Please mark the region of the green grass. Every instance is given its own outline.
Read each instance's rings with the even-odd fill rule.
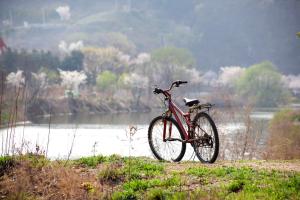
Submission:
[[[95,168],[98,165],[104,163],[114,163],[118,162],[123,163],[125,159],[125,158],[122,157],[118,155],[114,154],[110,156],[96,155],[98,156],[83,157],[75,160],[72,162],[76,165],[82,165],[82,166]]]
[[[142,199],[146,196],[155,197],[162,197],[158,199],[162,199],[166,196],[170,196],[171,194],[172,193],[168,190],[173,190],[175,186],[176,187],[179,187],[181,181],[179,176],[174,176],[164,179],[160,178],[160,179],[156,178],[152,179],[139,179],[133,180],[123,184],[122,190],[118,191],[113,194],[113,199]],[[166,190],[158,189],[160,188],[166,188]],[[149,190],[150,188],[150,191],[146,191]]]
[[[300,199],[300,174],[293,172],[286,172],[259,170],[255,170],[249,167],[234,168],[234,167],[211,168],[201,167],[197,168],[195,167],[187,170],[187,174],[198,177],[206,177],[212,181],[217,180],[215,184],[210,187],[218,187],[224,192],[224,196],[221,198],[236,199]]]
[[[15,159],[13,157],[9,156],[0,156],[0,176],[1,176],[15,164]]]
[[[114,184],[118,183],[123,180],[124,180],[125,176],[125,174],[124,170],[123,170],[117,166],[113,164],[109,164],[104,170],[100,171],[99,175],[99,179],[102,183],[103,182],[110,184]]]
[[[105,162],[107,158],[101,155],[97,155],[99,156],[83,157],[79,159],[75,160],[74,159],[74,163],[79,165],[83,165],[89,167],[95,167],[99,164]]]
[[[94,172],[98,183],[114,188],[113,193],[109,195],[109,199],[194,199],[293,199],[300,199],[300,172],[288,171],[267,170],[243,166],[204,165],[199,163],[189,162],[183,164],[179,164],[178,169],[173,167],[174,163],[163,163],[147,158],[121,157],[117,155],[108,156],[96,156],[81,158],[69,163],[75,166],[83,169],[83,171],[90,171]],[[27,156],[13,157],[0,157],[0,168],[6,166],[17,167],[18,165],[7,164],[17,162],[28,161],[32,167],[40,168],[48,164],[56,161],[50,161],[42,156],[28,154]],[[96,191],[96,185],[92,182],[85,182],[82,187],[89,193]],[[292,163],[296,161],[277,161],[283,164]]]
[[[145,177],[154,177],[154,176],[162,174],[164,171],[164,165],[161,163],[154,163],[146,159],[144,159],[138,158],[140,159],[134,158],[127,158],[125,161],[125,166],[124,170],[128,173],[130,177],[128,178],[133,179],[137,179]]]

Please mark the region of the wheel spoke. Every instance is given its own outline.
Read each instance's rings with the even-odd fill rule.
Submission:
[[[166,137],[169,137],[169,131],[170,126],[172,126],[171,139],[183,139],[183,135],[179,130],[178,126],[174,120],[168,119],[163,119],[162,117],[158,117],[155,121],[151,122],[149,129],[149,138],[149,142],[151,149],[156,157],[161,160],[174,161],[180,161],[183,156],[185,152],[186,144],[179,141],[173,140],[174,141],[171,140],[163,141],[163,136],[164,124],[163,120],[167,120],[166,127],[167,134]]]
[[[200,113],[194,118],[193,123],[195,124],[194,126],[194,130],[193,134],[195,139],[198,139],[193,144],[194,149],[196,154],[200,161],[205,162],[214,162],[217,156],[218,152],[218,133],[213,121],[211,119],[206,113]]]

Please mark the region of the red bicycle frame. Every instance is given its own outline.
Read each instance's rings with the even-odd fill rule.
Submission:
[[[166,100],[168,100],[168,109],[166,112],[166,116],[169,116],[174,115],[175,119],[184,135],[185,141],[189,143],[188,139],[190,138],[190,131],[192,127],[192,121],[191,123],[190,113],[185,113],[172,101],[171,96],[168,89],[168,91],[163,91],[163,93],[166,97]],[[164,120],[163,139],[163,141],[166,141],[166,134],[167,120]],[[188,130],[185,129],[177,113],[179,113],[180,116],[182,116],[186,123],[188,128]],[[169,130],[169,138],[171,137],[172,127],[172,123],[170,123]]]

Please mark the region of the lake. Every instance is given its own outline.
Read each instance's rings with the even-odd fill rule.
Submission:
[[[159,114],[159,112],[152,112],[148,113],[128,113],[97,115],[70,115],[41,118],[36,119],[33,123],[29,123],[24,125],[20,125],[12,129],[0,129],[0,156],[5,153],[6,136],[12,134],[11,140],[15,145],[15,154],[17,151],[28,152],[36,152],[37,147],[39,152],[46,152],[48,143],[48,147],[47,156],[52,159],[65,159],[69,157],[72,159],[84,156],[88,156],[100,154],[107,155],[118,154],[124,156],[142,156],[153,157],[149,147],[147,137],[148,126],[151,119]],[[229,135],[239,129],[243,128],[243,124],[239,123],[217,123],[218,130]],[[251,119],[267,121],[273,117],[273,112],[259,111],[251,113]],[[189,144],[184,159],[189,160],[193,158],[193,151]],[[129,126],[136,126],[138,131],[132,136],[129,135]],[[50,130],[49,128],[50,121]]]

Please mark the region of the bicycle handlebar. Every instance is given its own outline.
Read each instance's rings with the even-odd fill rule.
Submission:
[[[170,91],[174,86],[177,87],[178,87],[182,84],[185,84],[189,82],[185,81],[177,80],[178,81],[174,81],[171,85],[169,89],[165,90],[163,90],[159,88],[155,88],[153,92],[154,94],[158,94]]]

